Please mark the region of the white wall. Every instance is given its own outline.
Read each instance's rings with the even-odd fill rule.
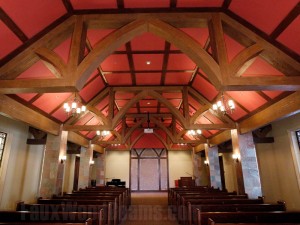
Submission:
[[[193,174],[192,151],[188,151],[184,150],[186,151],[168,151],[169,169],[169,187],[174,187],[175,185],[175,180],[181,179],[179,178],[181,177],[191,177]]]
[[[18,122],[0,115],[0,130],[8,134],[8,141],[4,151],[5,157],[1,167],[0,190],[0,195],[1,201],[0,208],[7,210],[14,210],[17,202],[21,200],[30,203],[36,202],[36,198],[38,197],[38,192],[40,177],[41,166],[43,157],[44,149],[44,145],[29,146],[25,143],[28,137],[28,126],[20,122]]]
[[[105,175],[106,181],[110,181],[112,179],[121,179],[122,181],[126,181],[126,187],[129,187],[130,165],[130,152],[128,151],[106,151],[106,158],[105,162],[106,164],[106,168]]]
[[[300,210],[300,188],[297,182],[296,169],[293,162],[292,151],[292,144],[289,136],[290,130],[300,129],[300,114],[298,114],[288,118],[272,123],[272,133],[269,135],[274,136],[275,142],[271,144],[257,144],[256,146],[262,186],[263,194],[266,198],[266,201],[273,202],[280,200],[286,201],[288,210]]]

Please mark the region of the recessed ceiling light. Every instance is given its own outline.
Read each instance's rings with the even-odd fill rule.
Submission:
[[[151,64],[151,61],[146,61],[146,64],[149,65]]]
[[[147,102],[148,105],[150,105],[150,102]]]

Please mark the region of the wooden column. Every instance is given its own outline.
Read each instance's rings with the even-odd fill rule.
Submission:
[[[44,151],[43,167],[42,172],[39,191],[39,197],[47,198],[52,197],[53,194],[60,194],[62,193],[64,173],[64,162],[61,162],[62,157],[66,155],[66,151],[68,131],[61,131],[58,136],[50,134],[47,135],[47,139]]]
[[[262,193],[260,177],[258,166],[256,151],[255,145],[253,139],[252,133],[250,132],[240,135],[236,129],[231,131],[232,139],[233,150],[233,154],[237,154],[237,156],[241,156],[237,159],[234,158],[237,171],[238,191],[240,193],[247,193],[249,196],[249,198],[257,198],[258,196],[262,196]]]
[[[90,163],[93,158],[93,145],[90,143],[87,149],[83,147],[81,148],[80,161],[79,175],[78,182],[78,188],[84,188],[88,186],[90,186],[90,171],[91,167]]]
[[[206,157],[207,155],[209,162],[210,180],[210,185],[216,188],[218,188],[222,189],[221,177],[219,160],[218,151],[218,146],[210,147],[209,147],[207,143],[205,146]]]

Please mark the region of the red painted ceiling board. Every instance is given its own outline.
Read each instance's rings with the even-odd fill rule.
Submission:
[[[108,106],[106,107],[101,111],[106,118],[108,115],[108,110],[109,112]]]
[[[181,92],[175,92],[173,93],[162,93],[162,96],[168,99],[171,99],[169,98],[174,99],[172,98],[182,99],[182,95]]]
[[[168,70],[194,70],[196,66],[196,64],[187,56],[183,54],[170,54],[169,56]]]
[[[170,99],[169,102],[174,106],[178,108],[180,105],[182,101],[183,100],[177,99]]]
[[[240,52],[244,49],[246,48],[240,44],[236,41],[227,35],[225,34],[224,36],[226,48],[227,52],[228,60],[230,63],[234,57]]]
[[[193,38],[194,38],[203,48],[208,38],[209,34],[208,28],[181,28],[181,30],[185,32],[187,34]]]
[[[34,100],[33,105],[48,113],[49,113],[57,107],[58,105],[63,104],[63,103],[66,99],[70,97],[71,94],[69,93],[45,93],[35,101]]]
[[[44,1],[38,0],[16,0],[12,1],[2,1],[1,6],[3,9],[28,37],[32,37],[54,21],[62,16],[67,13],[62,1],[60,0],[42,0]],[[56,10],[50,10],[54,8]]]
[[[193,107],[189,106],[189,114],[190,116],[194,115],[196,111]]]
[[[138,70],[161,70],[162,68],[163,58],[163,54],[133,54],[134,64],[135,69]],[[147,64],[147,62],[150,62],[150,64]]]
[[[87,38],[90,42],[90,44],[91,44],[93,48],[97,42],[101,40],[115,30],[113,29],[88,29],[87,32]]]
[[[61,57],[65,63],[67,63],[69,59],[69,55],[71,42],[71,38],[69,38],[63,42],[53,50],[53,51]]]
[[[115,101],[117,106],[121,108],[125,106],[129,101],[130,100],[117,100]]]
[[[159,139],[153,134],[143,134],[143,136],[134,144],[133,148],[163,148],[165,147]]]
[[[75,124],[76,125],[84,125],[90,120],[94,117],[93,116],[91,113],[87,113],[87,114],[81,117]]]
[[[169,7],[170,3],[170,0],[136,0],[124,0],[124,4],[125,8],[164,8]]]
[[[113,8],[117,8],[117,1],[115,0],[100,0],[102,1],[96,0],[90,0],[86,1],[78,0],[71,0],[72,5],[74,9],[104,9]]]
[[[1,21],[0,22],[0,43],[2,43],[0,46],[0,59],[4,58],[5,56],[14,50],[22,44],[22,43],[14,33]]]
[[[223,3],[223,0],[177,0],[177,7],[221,7]]]
[[[97,76],[101,76],[99,75],[99,71],[96,69],[90,76],[86,82],[87,83],[91,80]]]
[[[238,91],[231,91],[229,92],[225,92],[228,94],[232,97],[235,102],[237,102],[242,105],[247,109],[250,111],[252,111],[266,103],[267,103],[267,101],[254,91],[242,91],[244,92]],[[225,101],[227,97],[225,95]]]
[[[280,42],[285,45],[293,51],[299,54],[300,56],[300,41],[299,43],[300,37],[300,17],[298,14],[298,16],[284,31],[277,39]]]
[[[203,115],[208,119],[208,120],[215,124],[223,124],[223,122],[217,117],[208,111]]]
[[[51,115],[60,121],[63,122],[64,122],[68,119],[68,115],[64,110],[63,108],[60,108]]]
[[[120,55],[113,54],[109,56],[101,63],[101,67],[104,72],[108,71],[125,71],[123,70],[129,71],[129,67],[127,55],[124,54]]]
[[[205,138],[208,138],[213,135],[209,132],[210,131],[204,130],[203,129],[202,134]]]
[[[103,109],[109,104],[109,97],[108,96],[106,97],[99,102],[95,107],[97,109],[101,111]]]
[[[131,47],[133,51],[138,50],[164,50],[165,46],[165,40],[159,37],[147,32],[148,33],[144,33],[141,35],[137,36],[133,39],[131,41]]]
[[[147,112],[152,113],[157,113],[157,108],[151,108],[147,107],[149,108],[141,107],[140,110],[142,113],[149,113]]]
[[[86,135],[87,138],[92,139],[96,136],[96,132],[94,131],[92,131]]]
[[[128,85],[132,85],[132,81],[131,74],[127,73],[112,73],[110,74],[105,74],[105,77],[107,81],[110,86],[115,86]]]
[[[134,97],[135,95],[133,93],[125,92],[116,92],[115,95],[115,99],[130,99]]]
[[[261,76],[265,75],[272,76],[283,76],[283,74],[279,71],[273,67],[265,61],[259,57],[256,57],[256,58],[252,65],[246,70],[242,76],[256,76],[260,75]]]
[[[85,136],[86,135],[88,134],[88,131],[82,131],[78,132]]]
[[[157,107],[158,103],[158,101],[156,100],[140,100],[139,103],[141,107]]]
[[[44,63],[41,60],[35,63],[35,64],[25,71],[18,76],[17,79],[22,79],[39,78],[55,78],[54,74],[46,67]]]
[[[188,97],[188,101],[191,106],[195,109],[197,109],[197,110],[201,108],[203,106],[199,103],[200,102],[196,100],[191,96],[189,95]]]
[[[282,91],[261,91],[268,96],[273,99],[274,98],[278,96],[284,92]]]
[[[192,86],[200,93],[206,98],[211,101],[212,100],[217,96],[218,92],[215,88],[215,87],[202,77],[198,75],[197,74],[193,82]]]
[[[15,94],[26,101],[30,101],[33,97],[37,95],[36,93],[23,93],[19,94]]]
[[[171,111],[167,108],[160,108],[160,113],[169,113]]]
[[[138,113],[138,112],[137,108],[131,108],[126,112],[131,113]]]
[[[258,28],[265,32],[265,33],[270,34],[279,24],[295,6],[300,0],[275,0],[277,1],[271,0],[253,0],[249,1],[233,0],[228,8],[232,11],[248,21]]]
[[[188,85],[188,84],[191,79],[192,75],[191,71],[190,73],[176,72],[172,72],[174,73],[166,73],[165,84],[166,85]]]
[[[98,77],[86,86],[80,91],[80,95],[86,103],[87,102],[90,100],[105,87],[103,82],[101,78],[99,77]]]
[[[238,106],[236,104],[236,107],[233,113],[232,114],[228,114],[229,117],[235,121],[239,120],[241,117],[242,119],[242,117],[247,115],[247,112],[242,109]]]
[[[136,76],[136,84],[139,85],[159,85],[161,80],[161,73],[137,73]]]

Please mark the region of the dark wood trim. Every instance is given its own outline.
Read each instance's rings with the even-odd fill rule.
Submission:
[[[162,72],[160,84],[163,86],[165,83],[166,72],[167,70],[169,57],[169,53],[171,44],[169,42],[165,42],[165,46],[163,59]]]
[[[276,39],[293,21],[293,20],[297,18],[297,17],[300,13],[300,2],[298,2],[298,3],[290,12],[280,23],[273,31],[270,35],[271,38]]]
[[[118,9],[124,9],[124,0],[117,0],[117,5]]]
[[[232,1],[233,0],[224,0],[223,5],[222,3],[222,8],[223,10],[227,10],[229,7]]]
[[[4,10],[0,7],[0,18],[9,29],[23,42],[29,41],[27,36],[13,20],[8,16]],[[3,42],[2,44],[4,44]]]
[[[176,8],[177,6],[177,0],[170,0],[170,8]]]
[[[63,3],[66,9],[69,14],[72,14],[74,9],[73,8],[72,4],[71,4],[70,0],[62,0]]]
[[[45,145],[46,144],[46,140],[48,139],[44,138],[42,139],[27,139],[26,144],[29,145]]]
[[[135,86],[136,84],[136,79],[135,70],[133,57],[131,51],[131,46],[130,42],[129,42],[125,44],[127,53],[128,60],[130,71],[132,81],[132,85]]]

